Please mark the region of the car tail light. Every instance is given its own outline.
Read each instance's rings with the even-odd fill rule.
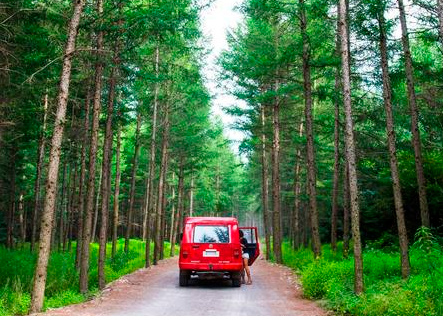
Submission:
[[[233,252],[234,257],[237,258],[240,256],[240,250],[238,249],[234,249]]]
[[[189,255],[189,251],[187,247],[183,247],[182,250],[182,255],[185,260]]]

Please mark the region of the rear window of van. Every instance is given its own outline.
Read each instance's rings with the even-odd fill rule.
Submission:
[[[216,226],[196,225],[194,229],[194,233],[193,240],[194,243],[229,243],[229,233],[228,226]]]

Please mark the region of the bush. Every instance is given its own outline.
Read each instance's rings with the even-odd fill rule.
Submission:
[[[36,255],[30,252],[26,247],[22,249],[10,250],[0,245],[0,259],[2,263],[0,267],[0,316],[21,315],[26,315],[30,304],[30,295],[32,288],[32,282],[36,260]],[[76,243],[73,243],[72,252],[52,252],[49,261],[48,272],[45,295],[44,309],[60,307],[84,301],[89,297],[97,292],[98,284],[97,270],[98,244],[91,244],[89,291],[88,295],[79,294],[78,287],[79,277],[78,272],[75,268]],[[130,240],[130,252],[124,253],[124,239],[119,239],[117,247],[117,252],[115,258],[111,258],[111,244],[107,244],[107,258],[105,266],[106,282],[110,282],[143,267],[145,263],[145,242],[138,240]],[[169,257],[170,244],[165,242],[165,257]]]
[[[353,293],[354,269],[353,258],[343,259],[340,252],[333,253],[329,245],[322,246],[322,257],[315,261],[312,251],[308,249],[293,250],[287,242],[283,244],[284,262],[300,274],[304,295],[308,298],[325,300],[325,305],[339,314],[348,315],[383,316],[414,316],[423,315],[432,316],[443,315],[443,252],[441,247],[429,231],[421,229],[416,237],[416,241],[410,252],[412,274],[408,280],[402,280],[401,275],[399,254],[392,251],[390,246],[387,253],[378,247],[367,247],[364,252],[364,271],[365,293],[358,296]]]

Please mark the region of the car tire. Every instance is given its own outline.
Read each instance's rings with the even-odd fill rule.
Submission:
[[[182,270],[180,270],[179,277],[179,285],[183,287],[183,286],[187,286],[189,281],[190,274],[186,271]]]
[[[234,275],[233,273],[231,277],[232,281],[232,286],[235,287],[240,287],[241,285],[241,277],[240,273],[235,273]]]

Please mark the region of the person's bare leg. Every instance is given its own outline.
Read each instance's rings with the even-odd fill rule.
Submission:
[[[251,283],[252,285],[252,281],[250,271],[248,264],[248,260],[247,258],[243,258],[243,262],[244,268],[245,271],[247,276],[247,280],[246,284],[250,285]]]

